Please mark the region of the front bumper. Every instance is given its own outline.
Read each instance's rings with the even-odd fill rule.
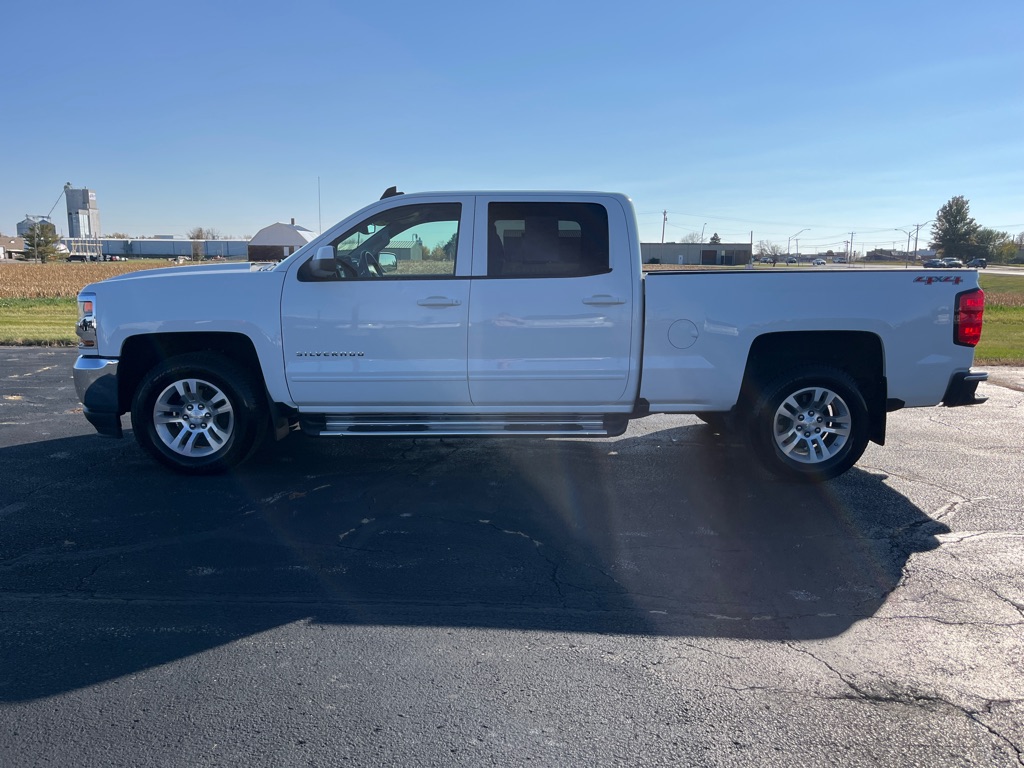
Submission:
[[[950,407],[979,404],[985,402],[988,398],[977,397],[976,392],[978,384],[988,379],[988,372],[960,371],[952,375],[942,400],[943,405]]]
[[[120,417],[122,412],[119,405],[117,374],[118,360],[114,359],[86,356],[79,356],[74,364],[73,373],[76,390],[83,407],[85,417],[92,424],[99,434],[119,438],[123,436]]]

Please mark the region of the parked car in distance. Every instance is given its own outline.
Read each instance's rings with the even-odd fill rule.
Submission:
[[[775,258],[765,256],[760,259],[760,263],[765,264],[770,264],[774,265],[775,263]]]
[[[943,259],[934,258],[926,260],[922,263],[922,267],[927,268],[944,268],[945,266]]]
[[[962,268],[965,266],[961,260],[954,258],[942,258],[942,263],[945,268]]]
[[[795,257],[790,257],[786,259],[786,263],[789,264],[797,264],[799,260]]]
[[[987,259],[983,258],[975,258],[968,262],[966,266],[973,268],[979,268],[983,269],[987,268]]]
[[[843,264],[847,263],[847,261],[846,257],[842,256],[837,256],[833,258],[833,263],[839,264]]]
[[[815,266],[825,266],[826,264],[825,260],[820,258],[819,258],[812,260],[812,265]]]

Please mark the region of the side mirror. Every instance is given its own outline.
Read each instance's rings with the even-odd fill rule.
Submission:
[[[318,247],[310,263],[310,268],[313,275],[321,277],[328,275],[334,275],[336,266],[334,246],[326,245]]]
[[[395,254],[388,252],[382,252],[378,254],[377,260],[384,272],[395,272],[398,268],[398,262],[397,257]]]

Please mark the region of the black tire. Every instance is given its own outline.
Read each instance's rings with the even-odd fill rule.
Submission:
[[[267,415],[253,378],[231,361],[215,353],[202,352],[175,356],[158,365],[145,375],[134,396],[131,409],[132,424],[137,441],[156,461],[182,473],[196,475],[221,473],[239,464],[253,454],[266,433]]]
[[[791,479],[818,481],[833,478],[847,471],[859,460],[867,445],[870,432],[869,410],[856,382],[845,372],[831,367],[806,365],[776,379],[763,389],[763,394],[754,407],[750,424],[750,439],[758,459],[772,474]]]

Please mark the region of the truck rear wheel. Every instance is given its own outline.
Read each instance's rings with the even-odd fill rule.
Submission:
[[[250,376],[230,361],[216,354],[203,352],[176,356],[158,365],[144,377],[133,399],[131,411],[133,430],[140,445],[158,461],[171,468],[187,474],[211,474],[225,471],[245,460],[253,453],[264,435],[266,419],[260,408],[255,386]]]
[[[864,398],[854,380],[841,370],[823,366],[806,366],[777,379],[765,388],[753,411],[750,423],[751,439],[758,458],[768,470],[779,476],[804,480],[823,480],[836,477],[851,468],[862,455],[867,445],[870,431],[869,412]]]

